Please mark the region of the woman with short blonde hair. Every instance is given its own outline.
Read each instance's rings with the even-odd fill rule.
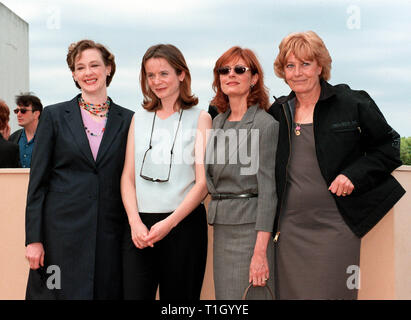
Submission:
[[[347,285],[350,267],[359,266],[361,238],[375,225],[404,194],[404,190],[390,173],[401,164],[399,156],[399,135],[389,126],[372,98],[364,91],[351,90],[347,84],[331,85],[326,81],[330,78],[331,58],[324,43],[316,33],[310,31],[290,34],[282,40],[274,66],[275,73],[288,84],[292,91],[289,95],[278,98],[268,111],[280,124],[276,163],[277,193],[279,198],[275,225],[276,275],[276,290],[278,299],[357,299],[359,282],[351,286]]]

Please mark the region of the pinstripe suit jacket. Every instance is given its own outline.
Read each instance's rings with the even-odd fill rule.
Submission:
[[[209,193],[232,193],[236,194],[253,193],[258,193],[258,197],[241,199],[210,200],[208,212],[208,224],[227,224],[234,225],[238,224],[255,223],[255,230],[272,232],[277,202],[277,197],[275,183],[275,159],[278,137],[279,123],[264,110],[255,105],[248,108],[239,125],[235,138],[231,138],[230,147],[228,153],[228,157],[224,157],[226,145],[227,131],[221,130],[230,114],[230,110],[218,115],[213,121],[213,131],[210,137],[206,152],[205,161],[206,176]]]

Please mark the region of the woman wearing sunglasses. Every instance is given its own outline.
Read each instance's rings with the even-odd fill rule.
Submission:
[[[220,113],[213,121],[213,134],[210,138],[206,154],[206,172],[207,184],[211,197],[208,213],[208,221],[214,228],[214,279],[216,299],[241,299],[244,292],[251,282],[256,288],[250,291],[249,299],[272,299],[264,285],[273,288],[273,248],[271,240],[276,204],[275,179],[275,159],[278,124],[265,110],[269,104],[267,91],[264,85],[262,68],[255,55],[251,50],[233,46],[217,60],[214,69],[213,89],[217,92],[211,104],[217,107]]]
[[[129,226],[125,234],[124,263],[124,289],[126,299],[147,300],[154,300],[159,285],[160,299],[185,300],[199,300],[205,268],[207,249],[207,228],[205,208],[202,202],[207,193],[203,162],[206,142],[206,130],[211,128],[211,118],[208,113],[196,107],[198,100],[191,92],[191,76],[184,58],[179,49],[172,45],[159,44],[149,48],[142,59],[140,76],[141,86],[144,97],[143,108],[136,112],[131,124],[127,144],[126,157],[121,182],[121,189],[123,201],[128,216]]]
[[[67,57],[67,64],[72,72],[73,80],[81,92],[71,100],[47,107],[43,111],[36,134],[37,143],[33,151],[26,211],[26,255],[31,267],[27,289],[27,299],[122,299],[122,262],[121,248],[124,226],[126,218],[120,195],[120,179],[125,156],[125,150],[128,131],[133,112],[117,105],[107,95],[107,87],[113,78],[116,67],[113,55],[102,45],[89,40],[82,40],[69,46]]]

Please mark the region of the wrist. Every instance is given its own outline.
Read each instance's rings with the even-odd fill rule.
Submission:
[[[128,221],[130,225],[135,224],[142,223],[141,219],[138,213],[139,212],[132,214],[128,216]]]
[[[175,215],[175,212],[173,212],[173,213],[169,215],[166,219],[168,222],[171,228],[172,229],[177,226],[179,222]]]
[[[266,251],[267,247],[263,248],[259,247],[255,247],[253,253],[255,255],[266,255]]]

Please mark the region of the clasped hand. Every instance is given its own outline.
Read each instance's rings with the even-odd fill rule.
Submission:
[[[133,242],[137,248],[142,249],[148,247],[154,247],[155,243],[161,240],[171,231],[172,227],[170,222],[167,218],[158,222],[151,227],[150,230],[142,223],[139,223],[131,227],[132,237]]]

